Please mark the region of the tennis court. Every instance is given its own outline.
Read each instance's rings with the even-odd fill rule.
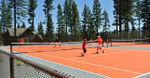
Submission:
[[[83,58],[81,55],[82,50],[80,45],[82,45],[79,42],[78,44],[73,46],[71,45],[69,45],[65,46],[65,45],[54,47],[54,45],[45,45],[31,46],[13,47],[13,51],[17,52],[16,54],[22,53],[23,54],[38,58],[56,63],[64,65],[70,67],[90,72],[95,74],[100,75],[107,77],[114,78],[128,78],[139,77],[139,78],[147,75],[148,74],[149,76],[150,68],[150,61],[149,63],[150,57],[150,44],[143,44],[130,46],[130,48],[126,48],[122,47],[123,48],[113,47],[103,47],[105,53],[103,53],[95,54],[96,50],[96,47],[87,47],[87,52],[85,56]],[[132,47],[134,47],[135,48],[133,50]],[[135,49],[136,46],[137,49]],[[129,47],[128,45],[127,47]],[[8,47],[7,49],[9,49]],[[148,49],[145,49],[146,48]]]

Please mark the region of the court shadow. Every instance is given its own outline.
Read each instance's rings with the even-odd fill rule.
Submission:
[[[12,54],[17,54],[30,53],[39,53],[52,51],[61,51],[59,50],[50,50],[46,51],[40,51],[28,52],[23,52],[14,53]]]
[[[76,57],[83,57],[85,56],[79,55]]]
[[[50,51],[61,51],[59,50],[47,50]]]
[[[95,52],[96,53],[90,53],[93,54],[99,54]]]
[[[39,52],[45,52],[43,51],[36,51]]]
[[[70,48],[66,49],[60,49],[63,50],[70,50],[81,49],[79,48]]]
[[[45,52],[47,51],[36,51],[34,52],[24,52],[12,53],[15,54],[20,54],[31,53],[36,53]]]
[[[18,54],[29,53],[38,53],[36,52],[19,52],[17,53],[12,53],[14,54]]]
[[[60,49],[63,50],[73,50],[71,49]]]

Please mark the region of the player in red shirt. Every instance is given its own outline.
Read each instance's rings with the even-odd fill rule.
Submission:
[[[102,50],[102,41],[103,41],[101,37],[99,35],[97,39],[97,40],[94,41],[98,41],[97,51],[96,54],[100,53],[99,52],[99,50],[100,48],[103,54],[104,52],[104,50]]]
[[[24,39],[22,37],[20,40],[21,45],[22,44],[24,43]]]
[[[88,40],[84,39],[84,41],[82,45],[83,53],[80,54],[83,56],[84,56],[87,51],[86,50],[86,46],[87,42],[86,41]]]
[[[21,45],[20,43],[20,49],[22,45],[23,45],[24,41],[24,40],[22,37],[20,40]]]

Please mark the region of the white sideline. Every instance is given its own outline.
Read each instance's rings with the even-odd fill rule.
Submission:
[[[134,77],[135,78],[142,77],[142,76],[150,74],[150,72],[144,74]]]

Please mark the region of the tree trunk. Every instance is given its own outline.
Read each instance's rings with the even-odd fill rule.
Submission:
[[[68,39],[68,35],[67,28],[67,22],[66,24],[66,36],[65,40],[67,43]]]
[[[140,24],[141,24],[140,20],[138,20],[139,26],[139,38],[141,38],[141,33]]]
[[[32,17],[32,31],[34,31],[34,17]]]
[[[119,31],[122,32],[122,20],[121,9],[121,4],[122,6],[121,1],[122,0],[119,0]]]
[[[121,40],[123,36],[122,31],[122,16],[121,11],[122,7],[121,9],[122,3],[122,2],[123,1],[119,0],[119,30],[120,34],[120,38]]]
[[[16,38],[16,0],[14,0],[14,35]]]

